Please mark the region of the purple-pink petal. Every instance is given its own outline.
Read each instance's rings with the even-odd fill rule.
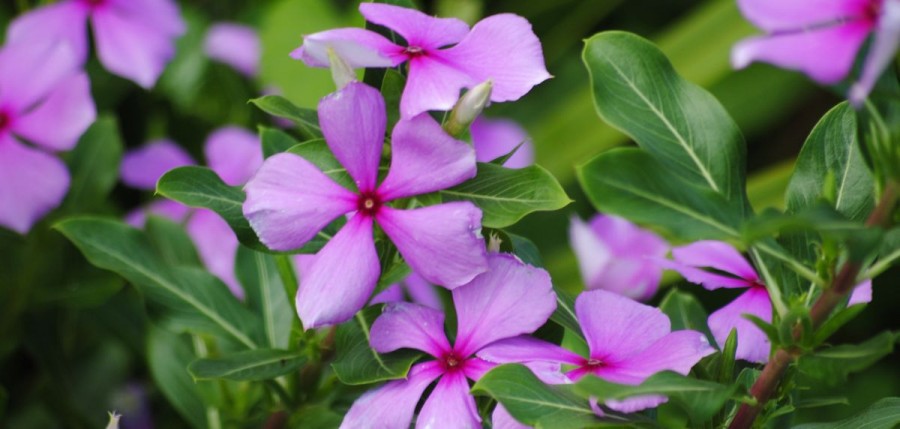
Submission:
[[[158,199],[147,205],[134,210],[127,215],[125,219],[126,223],[137,228],[142,228],[145,224],[147,215],[155,215],[164,217],[178,223],[182,222],[191,213],[191,208],[173,200],[163,199]]]
[[[351,218],[347,223],[325,246],[317,255],[312,265],[300,282],[299,290],[296,297],[296,305],[298,313],[305,329],[337,324],[348,320],[365,305],[370,298],[380,274],[380,265],[374,242],[372,219],[366,216],[358,215]]]
[[[244,297],[244,292],[237,280],[235,272],[235,259],[239,243],[236,236],[227,223],[216,213],[207,209],[197,209],[191,216],[186,225],[186,229],[197,248],[200,258],[209,271],[223,281],[235,296],[241,299]]]
[[[8,135],[0,135],[0,225],[22,234],[26,234],[37,221],[61,203],[69,187],[70,177],[64,163],[57,158],[44,152],[24,146]]]
[[[767,62],[786,69],[800,71],[822,84],[834,84],[848,75],[858,51],[871,29],[871,25],[863,21],[856,21],[820,29],[756,37],[741,41],[733,48],[731,61],[735,68],[743,68],[756,61]]]
[[[204,151],[208,166],[219,175],[226,184],[233,186],[245,184],[263,163],[263,157],[260,142],[257,135],[240,127],[228,126],[219,129],[210,134],[205,143]]]
[[[41,103],[20,117],[16,118],[12,128],[13,133],[47,149],[57,151],[70,150],[75,146],[79,138],[96,118],[96,109],[91,95],[89,77],[84,73],[78,73],[62,80],[47,96]]]
[[[385,304],[383,312],[372,325],[370,332],[370,344],[372,348],[380,353],[386,353],[403,348],[410,348],[420,350],[436,357],[441,357],[444,353],[449,352],[451,348],[444,332],[444,314],[437,310],[419,305],[402,302]]]
[[[258,72],[261,53],[261,49],[259,37],[255,30],[251,27],[234,23],[218,23],[213,25],[208,29],[204,42],[204,51],[210,58],[227,64],[239,72],[249,77],[255,77]]]
[[[544,270],[523,263],[514,256],[506,254],[493,253],[488,255],[488,270],[465,285],[454,289],[452,293],[457,314],[458,326],[455,348],[460,355],[467,356],[496,341],[524,334],[532,333],[545,323],[556,308],[556,299],[548,273]]]
[[[22,115],[52,92],[69,77],[78,73],[79,61],[71,47],[66,43],[55,40],[36,40],[13,44],[8,43],[0,49],[0,100],[7,115]]]
[[[244,187],[247,196],[243,206],[243,213],[262,242],[273,250],[293,250],[301,247],[340,215],[356,210],[356,195],[336,183],[310,163],[301,157],[290,153],[281,153],[268,158],[259,169],[256,174]]]
[[[770,32],[797,30],[814,26],[861,17],[872,0],[794,0],[790,1],[776,0],[738,0],[737,3],[742,14],[755,25]]]
[[[585,359],[577,354],[554,344],[525,335],[523,335],[494,342],[482,348],[477,354],[482,359],[499,364],[519,362],[541,361],[565,363],[571,365],[581,365]]]
[[[507,410],[499,403],[498,403],[492,414],[492,427],[495,429],[530,429],[530,427],[519,422],[509,414]]]
[[[384,99],[378,90],[361,83],[350,83],[344,88],[323,98],[319,104],[318,112],[320,125],[327,144],[338,160],[347,170],[356,183],[361,193],[374,191],[376,183],[386,126],[386,109]]]
[[[673,258],[676,262],[690,266],[713,268],[749,281],[759,281],[758,275],[750,263],[731,245],[725,242],[708,240],[695,242],[685,246],[677,247],[672,250]]]
[[[468,282],[487,268],[485,244],[480,234],[481,224],[481,211],[471,202],[453,202],[409,210],[398,210],[386,206],[381,208],[377,216],[378,223],[395,245],[404,259],[416,273],[429,282],[452,289]]]
[[[466,360],[462,370],[466,377],[472,380],[477,381],[489,371],[498,365],[495,363],[489,362],[477,357],[473,357]]]
[[[185,150],[170,140],[164,139],[150,142],[140,148],[129,151],[124,155],[121,166],[121,179],[127,186],[147,190],[154,190],[160,177],[170,170],[182,166],[193,165],[194,161]]]
[[[871,302],[872,298],[872,283],[871,278],[857,285],[853,290],[851,294],[850,298],[848,302],[848,306],[867,303]]]
[[[442,52],[442,57],[471,77],[471,81],[475,84],[490,80],[494,83],[490,100],[499,102],[516,100],[528,93],[533,87],[551,77],[545,67],[540,42],[526,19],[512,14],[500,14],[488,17],[477,23],[466,37],[458,44]]]
[[[704,357],[715,352],[714,348],[710,345],[705,335],[699,332],[691,330],[682,330],[669,333],[638,353],[622,360],[609,362],[610,370],[617,372],[627,377],[632,377],[643,380],[656,373],[666,370],[674,371],[686,376],[692,367]]]
[[[406,60],[406,56],[402,53],[404,48],[396,45],[382,35],[369,30],[354,28],[343,28],[324,31],[304,36],[303,45],[291,52],[290,56],[295,59],[303,61],[309,67],[329,67],[330,61],[327,49],[331,49],[352,68],[381,68],[397,66]]]
[[[7,31],[6,44],[30,43],[41,41],[62,42],[68,44],[73,51],[79,65],[86,60],[88,52],[88,43],[87,20],[89,13],[89,9],[83,2],[75,1],[64,1],[37,8],[21,15],[11,22]]]
[[[415,409],[424,391],[432,381],[441,375],[442,371],[437,361],[430,361],[414,365],[410,370],[406,380],[390,381],[378,389],[370,390],[356,400],[345,416],[340,429],[408,429],[412,420]]]
[[[404,295],[403,290],[399,284],[392,284],[373,296],[369,303],[370,305],[386,303],[403,302],[404,300]]]
[[[469,385],[463,372],[455,371],[453,372],[445,373],[429,396],[419,413],[416,423],[416,428],[433,428],[451,425],[455,428],[464,429],[472,429],[481,428],[481,420],[474,399],[469,392]]]
[[[185,33],[186,29],[186,25],[179,12],[178,4],[173,0],[106,0],[108,5],[115,8],[119,14],[127,17],[170,37],[174,37]]]
[[[631,413],[650,408],[656,407],[668,401],[667,397],[660,395],[640,395],[618,400],[612,399],[606,400],[604,405],[616,411],[624,413]]]
[[[448,63],[444,55],[444,51],[436,51],[427,55],[412,58],[409,63],[409,76],[401,98],[400,109],[402,118],[410,118],[430,110],[451,110],[458,100],[461,89],[471,87],[480,83],[454,65]]]
[[[435,49],[460,42],[469,33],[469,26],[464,22],[455,18],[440,18],[427,15],[417,10],[388,4],[368,3],[362,3],[358,8],[367,21],[386,27],[399,34],[407,41],[409,46],[420,48],[424,50]]]
[[[534,147],[529,137],[524,129],[514,121],[505,119],[487,119],[479,117],[471,124],[470,131],[473,145],[475,149],[477,162],[489,162],[506,155],[516,148],[516,152],[502,165],[508,168],[523,168],[534,164]]]
[[[602,361],[622,361],[640,352],[670,332],[670,322],[668,317],[658,309],[634,301],[628,298],[602,290],[584,291],[576,300],[575,310],[590,351],[590,358]]]
[[[772,304],[768,293],[764,287],[752,287],[725,306],[710,315],[708,322],[709,327],[719,346],[724,345],[731,330],[737,329],[737,341],[736,358],[758,363],[767,363],[771,347],[768,339],[762,330],[742,316],[746,314],[753,315],[767,322],[772,322]]]
[[[391,166],[387,176],[378,189],[378,194],[386,201],[433,192],[451,187],[475,176],[476,172],[475,152],[471,146],[448,135],[434,119],[425,112],[409,120],[402,120],[397,123],[392,134],[392,153]]]
[[[443,310],[443,303],[439,294],[435,286],[424,279],[413,271],[403,282],[412,302],[420,304],[438,310]]]
[[[852,103],[859,107],[872,89],[879,78],[892,62],[900,44],[900,0],[885,0],[882,4],[881,16],[877,23],[873,42],[866,57],[862,72],[859,81],[851,87],[849,98]]]

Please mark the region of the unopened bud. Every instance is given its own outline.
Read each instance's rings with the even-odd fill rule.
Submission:
[[[452,136],[457,137],[463,134],[469,127],[474,120],[478,117],[489,102],[492,90],[492,81],[489,80],[477,85],[465,93],[458,101],[450,113],[449,118],[444,125],[444,130]]]
[[[497,233],[492,233],[490,236],[487,247],[488,252],[495,253],[499,253],[501,248],[502,240]]]
[[[109,417],[109,421],[106,427],[106,429],[119,429],[119,422],[121,415],[114,411],[115,412],[110,412],[108,413]]]
[[[342,58],[339,56],[333,48],[328,47],[327,50],[332,78],[338,90],[341,90],[349,84],[357,80],[356,74],[352,67]]]

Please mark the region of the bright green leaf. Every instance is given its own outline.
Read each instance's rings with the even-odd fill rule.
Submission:
[[[803,374],[815,380],[821,381],[831,385],[837,385],[845,382],[849,374],[864,370],[893,352],[894,346],[900,335],[890,332],[884,332],[862,343],[837,346],[820,350],[810,355],[803,356],[797,361],[798,370]]]
[[[276,378],[296,371],[306,362],[306,358],[292,351],[271,349],[254,349],[229,354],[216,358],[197,359],[189,365],[188,370],[195,380],[224,379],[238,381],[262,381]]]
[[[261,97],[249,101],[265,112],[275,116],[292,120],[296,123],[301,134],[304,139],[322,138],[322,133],[318,121],[318,116],[316,111],[312,109],[299,107],[294,104],[286,98],[276,95],[269,95]]]
[[[275,154],[285,152],[299,143],[291,136],[285,132],[276,128],[260,127],[259,132],[263,154],[264,157],[267,158]]]
[[[412,350],[405,349],[387,354],[379,354],[369,346],[370,329],[373,322],[381,313],[381,306],[371,306],[359,312],[353,319],[338,326],[335,336],[336,358],[332,366],[337,376],[343,383],[353,385],[366,384],[405,377],[413,363],[422,355]]]
[[[290,304],[294,297],[288,296],[274,260],[275,256],[251,250],[241,245],[237,251],[235,270],[246,295],[247,303],[255,312],[261,316],[267,345],[272,348],[284,349],[288,347],[292,326],[297,319],[295,313]]]

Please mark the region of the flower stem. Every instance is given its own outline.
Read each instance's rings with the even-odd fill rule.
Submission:
[[[789,365],[799,355],[783,348],[779,348],[773,355],[752,387],[750,392],[756,400],[755,404],[742,404],[730,425],[728,429],[749,429],[767,403],[775,393]],[[825,290],[813,305],[810,314],[814,329],[818,328],[853,289],[857,283],[856,279],[862,267],[859,263],[848,260],[831,282],[831,287]],[[867,227],[888,227],[891,221],[891,216],[898,199],[896,182],[889,182],[886,186],[878,204],[870,215],[866,222]],[[796,340],[802,334],[801,329],[795,329],[793,334]]]

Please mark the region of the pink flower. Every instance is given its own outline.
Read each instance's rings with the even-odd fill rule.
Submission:
[[[207,56],[213,59],[227,64],[248,77],[255,77],[258,73],[261,51],[259,36],[253,28],[239,24],[229,23],[218,23],[211,26],[207,32],[204,42],[204,50]]]
[[[703,334],[692,330],[671,331],[670,319],[658,309],[603,290],[584,291],[576,300],[575,311],[589,350],[587,356],[583,356],[551,343],[529,337],[522,336],[499,341],[483,349],[477,356],[487,361],[497,363],[522,362],[553,362],[574,366],[564,375],[573,382],[589,374],[614,383],[636,385],[641,383],[655,373],[668,370],[686,375],[697,362],[714,351]],[[632,412],[656,406],[668,400],[662,395],[643,395],[618,401],[606,401],[607,406],[620,412]],[[540,377],[547,379],[547,375],[536,373]]]
[[[523,168],[534,164],[534,147],[529,137],[523,128],[514,121],[502,119],[487,119],[480,117],[471,124],[470,131],[473,144],[475,148],[477,162],[489,162],[507,154],[518,147],[517,151],[503,165],[508,168]]]
[[[443,310],[443,304],[435,286],[429,283],[419,275],[413,272],[400,283],[390,285],[371,299],[370,304],[398,302],[407,301],[405,296],[409,296],[409,301],[418,304],[438,310]]]
[[[0,50],[0,225],[22,234],[27,233],[38,220],[61,203],[69,187],[70,177],[65,164],[50,153],[73,149],[80,136],[96,118],[96,112],[87,75],[78,68],[79,64],[70,47],[62,43],[35,42],[31,43],[9,43]]]
[[[187,220],[186,229],[197,248],[200,258],[209,271],[221,279],[238,298],[245,296],[236,278],[234,267],[236,254],[239,243],[234,233],[226,222],[216,213],[207,209],[191,209],[177,202],[165,199],[152,202],[146,207],[130,213],[126,218],[127,222],[135,226],[142,226],[145,222],[147,213],[163,216],[178,222]],[[218,129],[207,138],[204,149],[208,166],[218,174],[227,185],[236,186],[247,182],[252,175],[262,163],[262,153],[258,137],[249,131],[236,127],[231,126]],[[159,140],[125,154],[122,165],[122,182],[139,189],[154,190],[160,177],[166,172],[177,167],[194,164],[193,159],[179,146],[168,140]]]
[[[861,79],[851,91],[851,99],[857,104],[865,98],[893,57],[900,42],[900,0],[795,0],[791,1],[773,0],[738,0],[738,4],[745,17],[770,34],[745,40],[735,46],[732,53],[732,61],[736,68],[742,68],[755,61],[764,61],[789,69],[801,71],[821,84],[834,84],[848,75],[858,51],[869,34],[875,32],[875,42],[869,52]]]
[[[386,123],[385,101],[378,91],[361,83],[352,83],[319,103],[319,121],[328,146],[356,183],[355,191],[344,188],[302,157],[287,152],[270,157],[245,187],[247,198],[243,207],[244,214],[263,243],[273,250],[287,251],[299,248],[339,216],[351,214],[349,220],[316,256],[301,284],[296,298],[298,313],[306,328],[343,322],[353,316],[368,301],[380,275],[380,265],[373,238],[373,228],[376,221],[392,241],[411,268],[429,282],[451,288],[464,284],[486,269],[484,242],[480,236],[481,211],[471,202],[454,202],[407,210],[390,207],[389,202],[435,191],[455,185],[475,175],[475,155],[470,145],[449,137],[427,113],[397,123],[392,133],[391,166],[382,183],[377,183]]]
[[[101,63],[111,72],[131,80],[145,88],[151,88],[175,52],[174,40],[186,30],[175,3],[170,0],[65,0],[58,3],[42,7],[25,14],[13,21],[7,32],[7,40],[11,42],[33,43],[40,40],[64,41],[72,46],[78,59],[82,64],[88,57],[88,35],[87,26],[88,18],[92,22],[97,54]]]
[[[407,46],[399,46],[377,33],[363,29],[349,28],[330,30],[305,36],[303,45],[290,55],[313,67],[329,67],[327,49],[331,48],[352,67],[393,67],[409,61],[409,78],[401,99],[401,113],[403,118],[410,118],[428,110],[450,110],[458,99],[460,90],[472,87],[487,80],[494,82],[490,100],[497,102],[518,100],[534,86],[550,77],[545,68],[540,43],[526,19],[510,13],[491,16],[479,22],[471,29],[461,20],[450,18],[435,18],[415,10],[386,4],[362,3],[359,10],[367,21],[387,27],[403,37],[407,42]]]
[[[598,214],[587,224],[576,216],[572,216],[569,233],[570,242],[577,258],[583,279],[588,290],[603,289],[623,295],[636,300],[647,300],[653,297],[658,288],[663,269],[658,261],[667,254],[669,247],[666,241],[651,231],[642,229],[623,218],[609,215]]]
[[[708,319],[708,325],[718,344],[722,346],[733,328],[737,331],[737,343],[736,358],[758,363],[768,362],[771,345],[764,333],[743,315],[753,315],[767,322],[772,323],[772,304],[768,291],[755,270],[745,258],[732,246],[727,243],[716,241],[700,241],[684,246],[672,249],[674,263],[668,267],[677,271],[690,282],[700,284],[710,290],[721,288],[747,288],[747,290],[733,301],[710,315]],[[851,299],[851,304],[866,302],[871,299],[871,282],[866,282],[857,287]],[[721,273],[706,271],[701,268],[714,269]]]
[[[452,291],[458,322],[456,340],[452,345],[444,333],[444,314],[428,307],[405,303],[388,304],[372,326],[370,341],[372,348],[382,354],[404,348],[419,349],[436,359],[413,365],[406,379],[388,382],[378,389],[367,392],[355,402],[345,417],[341,428],[369,428],[390,429],[409,428],[417,404],[426,388],[437,379],[437,384],[426,400],[416,419],[416,428],[441,427],[448,424],[461,428],[481,428],[480,420],[473,397],[469,393],[468,379],[477,380],[495,365],[474,356],[484,347],[501,340],[533,332],[545,323],[557,306],[549,276],[544,270],[526,265],[512,255],[492,254],[488,256],[488,271],[474,278],[471,282]]]

